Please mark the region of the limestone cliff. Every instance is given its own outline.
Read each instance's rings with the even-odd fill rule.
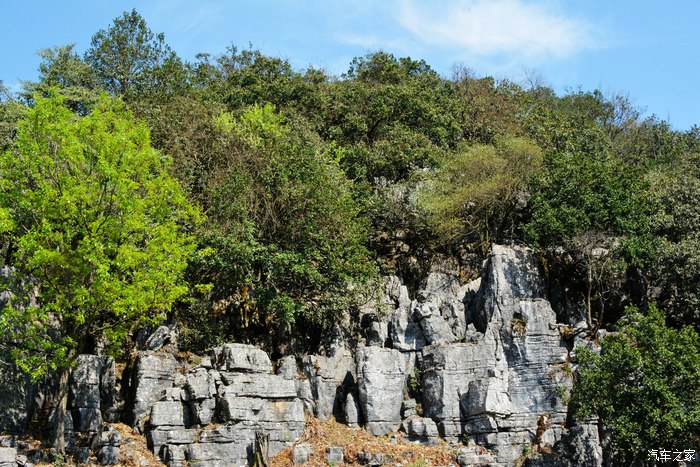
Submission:
[[[442,439],[455,444],[455,461],[462,465],[514,465],[525,460],[524,453],[532,453],[529,465],[603,465],[596,421],[576,425],[568,415],[565,397],[573,383],[572,342],[582,340],[586,327],[557,323],[557,316],[547,299],[545,285],[533,252],[527,248],[494,246],[478,279],[464,284],[456,270],[444,265],[428,274],[413,299],[399,277],[386,277],[382,297],[365,309],[356,329],[362,336],[351,345],[339,340],[326,355],[287,356],[273,364],[267,354],[251,345],[229,344],[212,350],[211,355],[184,362],[168,351],[154,349],[141,352],[122,378],[121,400],[115,388],[114,362],[102,357],[82,356],[73,375],[68,426],[73,449],[83,449],[93,439],[92,447],[109,463],[120,446],[103,428],[106,422],[122,419],[147,435],[150,449],[169,465],[250,465],[257,453],[273,454],[298,441],[304,430],[306,412],[322,420],[333,416],[350,426],[361,426],[377,437],[402,429],[413,441],[430,444]],[[4,399],[3,413],[31,413],[32,405],[17,397]]]

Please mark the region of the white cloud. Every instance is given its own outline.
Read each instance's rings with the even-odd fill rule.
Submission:
[[[551,4],[527,2],[523,0],[462,0],[442,2],[417,2],[413,0],[400,0],[399,5],[398,22],[428,45],[462,49],[466,54],[480,56],[505,55],[531,60],[569,57],[581,51],[601,46],[594,26],[583,20],[567,16],[551,8]]]

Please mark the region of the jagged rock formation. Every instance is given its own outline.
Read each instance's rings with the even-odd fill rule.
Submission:
[[[274,454],[300,437],[304,427],[304,402],[297,397],[297,389],[294,381],[272,373],[272,365],[266,353],[252,346],[240,344],[228,344],[213,350],[211,356],[203,359],[201,363],[173,380],[173,384],[160,390],[161,396],[152,406],[147,426],[149,447],[171,466],[198,463],[202,465],[248,465],[253,460],[256,433],[269,440],[269,456]]]
[[[572,387],[571,341],[586,329],[580,326],[572,328],[557,323],[557,316],[546,298],[545,286],[532,250],[520,247],[494,246],[484,268],[482,277],[463,285],[455,269],[444,267],[429,274],[414,300],[410,300],[407,289],[396,276],[386,279],[383,303],[393,307],[381,320],[387,323],[387,337],[393,348],[401,351],[409,362],[413,362],[422,375],[423,415],[436,423],[441,437],[452,442],[467,442],[469,446],[460,451],[460,462],[466,465],[485,463],[496,465],[511,465],[521,458],[526,445],[529,452],[548,451],[556,445],[560,451],[585,449],[586,453],[570,457],[579,459],[585,465],[601,465],[602,455],[595,425],[579,427],[570,434],[567,428],[567,408],[561,397]],[[385,340],[381,337],[367,340],[368,345],[378,345]],[[413,424],[405,423],[407,431]],[[384,329],[380,324],[372,329]]]
[[[142,350],[123,379],[125,406],[121,407],[115,395],[114,362],[101,356],[81,356],[71,382],[69,427],[75,449],[84,449],[86,439],[93,438],[92,450],[104,464],[118,459],[120,441],[103,424],[122,418],[147,435],[149,447],[169,465],[249,465],[256,450],[272,455],[298,440],[304,429],[306,412],[323,420],[333,416],[351,426],[361,426],[374,435],[383,435],[402,429],[412,441],[434,445],[441,438],[458,445],[456,460],[460,465],[483,464],[509,466],[523,460],[524,451],[542,454],[537,458],[527,460],[528,465],[602,465],[602,455],[595,420],[580,426],[568,426],[567,408],[561,396],[572,387],[572,342],[588,343],[582,337],[586,325],[571,327],[557,321],[557,316],[546,298],[545,286],[532,251],[526,248],[494,246],[479,279],[464,283],[455,269],[446,264],[431,271],[413,298],[397,276],[385,279],[383,296],[366,308],[358,326],[364,334],[356,348],[340,341],[325,355],[287,356],[273,364],[265,352],[251,345],[229,344],[217,348],[192,367],[178,360],[171,351]],[[172,341],[176,334],[171,328],[156,331],[158,343]],[[308,458],[307,445],[298,445],[294,455],[298,460]],[[9,398],[3,404],[17,411],[18,398]],[[11,419],[22,422],[23,413],[16,413]]]

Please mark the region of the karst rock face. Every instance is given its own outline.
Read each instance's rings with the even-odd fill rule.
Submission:
[[[95,453],[106,453],[103,458],[118,459],[119,444],[104,425],[119,420],[128,423],[146,435],[150,447],[167,465],[250,465],[257,450],[264,448],[269,455],[296,444],[304,433],[305,417],[311,415],[323,420],[333,417],[351,426],[361,426],[373,435],[384,435],[402,429],[410,440],[432,445],[442,439],[455,444],[456,460],[461,465],[488,464],[510,466],[522,461],[524,450],[546,454],[527,465],[600,465],[603,460],[595,420],[574,427],[567,424],[567,408],[562,397],[572,386],[571,344],[582,336],[572,335],[571,328],[566,338],[547,297],[545,283],[533,251],[523,247],[494,245],[476,280],[463,281],[457,268],[447,263],[435,266],[412,295],[398,276],[385,277],[382,297],[368,306],[358,323],[360,338],[352,345],[339,341],[324,355],[290,355],[272,363],[267,353],[253,345],[227,344],[198,359],[195,365],[182,362],[166,349],[142,350],[121,378],[121,392],[115,390],[114,361],[105,357],[81,356],[73,373],[69,399],[68,433],[78,450],[88,438],[103,440],[91,446]],[[15,396],[0,402],[15,414],[13,420],[26,420],[35,411],[37,397],[27,397],[25,404]],[[21,394],[37,393],[37,389],[25,390]],[[586,330],[576,325],[573,334]]]

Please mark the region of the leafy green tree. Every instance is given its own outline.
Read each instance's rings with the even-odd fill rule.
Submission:
[[[75,44],[39,50],[38,54],[41,59],[39,67],[39,81],[25,83],[25,100],[31,102],[36,93],[46,97],[56,88],[60,89],[63,96],[65,104],[75,111],[84,115],[89,113],[90,107],[98,97],[97,81],[91,69],[74,50]]]
[[[477,144],[493,144],[496,138],[511,134],[517,135],[523,133],[518,120],[518,116],[521,111],[522,91],[519,87],[508,81],[497,81],[490,77],[482,78],[475,78],[472,71],[465,67],[454,67],[452,81],[454,87],[453,98],[455,102],[457,121],[461,130],[461,136],[464,140]]]
[[[496,145],[483,145],[467,146],[462,150],[451,153],[442,160],[442,166],[433,179],[427,182],[421,194],[419,203],[426,212],[428,224],[441,240],[447,244],[453,244],[476,238],[483,249],[488,249],[490,242],[503,240],[515,231],[519,204],[524,206],[528,183],[542,168],[542,151],[530,140],[512,137],[498,138]]]
[[[162,33],[154,34],[148,27],[145,21],[135,9],[115,19],[111,27],[106,30],[101,30],[92,37],[91,47],[85,53],[85,62],[89,65],[98,81],[100,88],[128,100],[138,96],[157,94],[173,94],[182,93],[187,87],[187,76],[186,67],[166,43]]]
[[[675,329],[666,326],[664,313],[652,305],[646,317],[631,308],[619,332],[603,339],[601,355],[582,348],[577,349],[578,366],[578,380],[574,387],[572,400],[578,416],[598,415],[601,423],[611,429],[611,448],[609,453],[615,465],[645,465],[649,449],[663,448],[676,450],[696,449],[700,440],[700,336],[690,327]]]
[[[653,269],[652,277],[660,292],[658,299],[668,311],[670,316],[676,324],[692,325],[700,331],[700,254],[700,170],[698,166],[700,159],[698,154],[674,157],[674,163],[662,169],[651,172],[652,198],[657,209],[652,218],[653,233],[660,239],[659,255]]]
[[[545,169],[531,186],[532,192],[531,205],[532,217],[526,228],[531,240],[541,246],[556,245],[583,234],[596,233],[625,239],[624,245],[631,260],[641,265],[648,262],[654,250],[645,248],[652,246],[648,218],[653,208],[648,201],[648,186],[641,172],[612,156],[603,153],[557,152],[545,156]]]
[[[208,344],[197,325],[202,308],[223,327],[223,335],[210,337],[216,339],[234,336],[240,339],[264,336],[272,342],[281,342],[298,322],[327,326],[342,308],[339,304],[348,293],[347,285],[363,280],[374,273],[373,261],[366,248],[367,227],[360,214],[360,206],[352,197],[351,186],[338,165],[341,150],[336,146],[326,146],[295,115],[284,115],[269,104],[248,108],[238,115],[224,113],[216,118],[218,137],[225,142],[203,184],[204,203],[209,213],[208,225],[202,231],[202,242],[213,250],[211,255],[193,264],[193,276],[210,278],[215,287],[204,299],[205,306],[196,305],[182,316],[189,331],[195,333],[199,346]],[[303,334],[310,329],[296,328]]]
[[[435,166],[437,153],[455,144],[459,135],[451,98],[452,85],[443,79],[424,62],[404,57],[397,59],[392,55],[384,52],[378,52],[354,60],[345,80],[328,83],[317,92],[317,106],[309,108],[309,119],[315,123],[319,133],[324,139],[353,149],[341,163],[351,178],[356,179],[363,177],[371,183],[381,180],[396,181],[405,180],[414,169]]]
[[[16,137],[17,127],[17,123],[24,111],[24,107],[17,101],[0,80],[0,152],[8,149]]]
[[[63,430],[70,368],[79,354],[93,352],[98,341],[112,352],[118,352],[132,332],[138,327],[161,322],[176,301],[187,294],[188,287],[183,278],[187,262],[194,250],[194,237],[186,231],[203,217],[187,200],[177,181],[168,174],[169,159],[151,148],[147,127],[133,118],[122,102],[102,95],[90,115],[79,117],[66,107],[62,96],[56,94],[48,98],[36,97],[36,104],[20,121],[18,138],[14,146],[0,155],[0,232],[10,244],[7,249],[9,264],[15,270],[11,277],[20,284],[4,284],[11,290],[28,289],[26,294],[16,295],[1,312],[0,326],[3,330],[3,344],[9,347],[16,364],[35,379],[54,371],[60,375],[55,422],[55,446],[63,450]],[[32,289],[22,284],[36,285],[35,299],[31,300]]]

